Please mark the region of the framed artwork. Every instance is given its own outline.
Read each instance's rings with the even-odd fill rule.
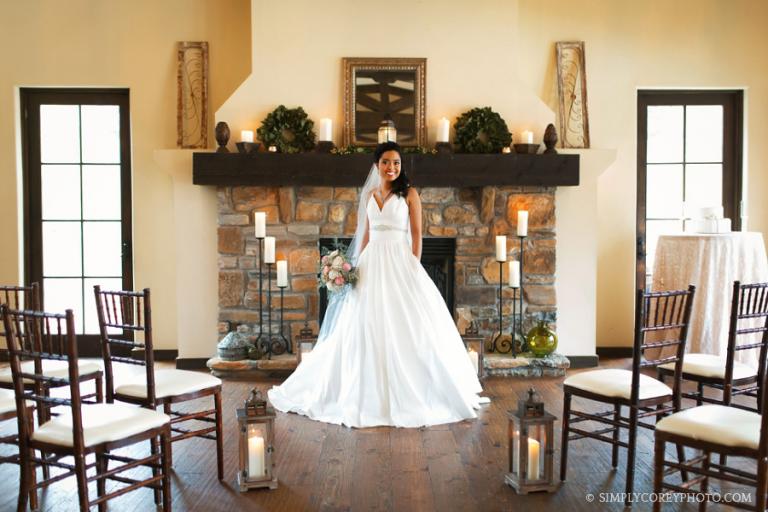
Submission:
[[[343,145],[374,146],[378,143],[377,131],[382,120],[390,120],[394,123],[397,133],[397,142],[404,146],[425,146],[427,142],[426,111],[426,58],[343,58],[344,90],[344,116]]]
[[[556,42],[557,73],[559,104],[559,128],[561,147],[566,148],[590,148],[587,102],[584,43],[580,42]]]
[[[178,42],[177,80],[177,148],[207,148],[208,144],[207,114],[208,62],[208,42]]]

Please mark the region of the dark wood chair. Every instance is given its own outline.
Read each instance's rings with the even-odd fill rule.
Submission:
[[[155,370],[154,365],[150,294],[149,288],[140,292],[122,291],[102,291],[98,285],[94,286],[106,376],[106,401],[111,404],[115,400],[139,405],[153,410],[159,406],[171,417],[172,442],[195,437],[216,440],[218,479],[223,481],[223,445],[221,393],[221,380],[209,374],[199,372],[171,369]],[[140,376],[116,384],[112,366],[113,362],[144,366],[145,370]],[[172,411],[172,405],[209,396],[214,398],[214,409],[190,412]],[[143,355],[141,359],[112,355],[112,346],[127,347]],[[119,339],[109,332],[123,331],[143,336],[143,343],[134,339]],[[206,422],[213,425],[193,430],[178,425],[190,421]]]
[[[171,511],[170,480],[170,418],[162,413],[119,404],[86,404],[81,401],[74,317],[70,309],[64,315],[33,311],[11,310],[3,304],[0,308],[5,328],[14,387],[22,465],[19,502],[19,510],[25,510],[28,493],[71,475],[76,477],[80,510],[84,512],[97,505],[100,511],[106,510],[106,501],[141,487],[154,488],[157,505],[162,500],[163,510]],[[114,450],[146,440],[153,440],[162,446],[161,453],[138,459],[111,454]],[[63,411],[33,430],[26,409],[28,400],[36,404],[49,404]],[[68,365],[67,377],[51,377],[41,370],[41,360],[65,361]],[[32,478],[36,463],[64,469],[63,473],[38,483]],[[120,473],[145,465],[152,469],[152,476],[139,481]],[[69,387],[70,398],[53,398],[46,391],[52,385]],[[123,488],[106,493],[106,479],[126,484]],[[89,497],[88,482],[97,481],[97,499]],[[33,357],[35,364],[30,372],[22,367],[22,359]],[[34,450],[54,455],[40,459],[34,456]],[[85,457],[94,453],[97,462],[88,464]],[[121,463],[118,467],[109,468],[109,462]],[[65,457],[72,457],[74,463],[64,462]],[[88,473],[95,466],[95,474]]]
[[[17,415],[15,395],[12,391],[5,389],[0,389],[0,421],[15,420]],[[0,464],[7,463],[18,464],[22,472],[23,470],[22,460],[18,452],[12,455],[0,456]],[[19,448],[19,437],[17,433],[0,437],[0,444],[12,445]],[[34,407],[32,403],[27,403],[25,410],[28,424],[32,426],[34,421],[33,416]],[[33,510],[37,508],[37,494],[33,487],[29,492],[28,498],[30,505]],[[35,482],[35,474],[34,471],[29,475],[34,486]],[[20,500],[20,507],[22,501]]]
[[[716,354],[690,353],[684,355],[682,380],[696,382],[696,391],[683,393],[683,397],[695,400],[697,405],[708,403],[731,405],[753,411],[761,412],[762,402],[762,383],[766,373],[766,358],[768,354],[768,283],[742,284],[736,280],[733,285],[728,340],[726,358]],[[736,361],[736,353],[750,350],[757,352],[757,369]],[[733,397],[741,395],[756,398],[754,406],[733,403]],[[660,379],[674,374],[674,368],[670,365],[662,365],[658,369]],[[705,387],[710,387],[722,391],[719,397],[705,397]],[[751,338],[745,342],[743,338]]]
[[[9,309],[20,310],[34,310],[38,311],[42,309],[41,304],[38,283],[33,283],[29,286],[0,286],[0,304],[6,304]],[[84,360],[78,361],[79,376],[81,383],[90,381],[94,381],[94,393],[82,395],[81,400],[95,399],[96,402],[103,402],[103,372],[101,366],[96,362]],[[56,360],[45,360],[43,364],[43,372],[47,375],[53,377],[68,377],[68,367],[66,361]],[[0,369],[0,388],[13,389],[13,385],[10,367]],[[41,423],[47,420],[46,416],[48,408],[40,408],[38,411],[39,419]],[[26,360],[21,364],[25,371],[31,370],[35,363],[31,360]],[[5,336],[1,325],[0,326],[0,336]],[[52,382],[49,387],[58,387]]]
[[[568,448],[569,441],[585,438],[595,439],[612,445],[612,467],[617,468],[619,447],[627,448],[626,492],[627,498],[625,505],[631,506],[635,465],[636,443],[638,427],[653,429],[655,421],[663,416],[680,409],[682,364],[695,287],[690,285],[688,290],[645,293],[642,289],[637,291],[632,369],[603,369],[579,373],[564,380],[564,406],[562,430],[561,480],[566,480]],[[671,388],[654,378],[641,373],[642,369],[668,363],[675,363],[674,382]],[[573,411],[571,403],[573,395],[596,402],[613,405],[612,409],[600,412]],[[673,355],[656,359],[646,359],[646,350],[655,353],[667,346],[675,349]],[[595,422],[606,426],[593,431],[572,427],[577,423],[586,421]],[[628,441],[621,441],[620,430],[627,429]],[[622,416],[622,407],[628,408],[628,416]],[[650,417],[654,423],[639,421]]]
[[[715,479],[753,488],[751,503],[731,501],[726,504],[732,507],[746,510],[763,511],[768,510],[768,415],[726,405],[707,404],[680,411],[662,419],[657,423],[655,434],[653,487],[658,497],[663,491],[696,495],[696,501],[700,502],[699,511],[704,512],[712,497],[709,493],[709,479]],[[666,460],[666,443],[697,450],[691,459]],[[724,460],[744,457],[754,461],[754,472],[742,463],[737,467],[729,466]],[[674,483],[666,478],[679,470],[695,478],[684,477],[679,483]],[[768,406],[765,393],[760,393],[760,409],[765,411]],[[657,512],[661,511],[661,504],[657,501],[652,509]],[[713,454],[718,454],[721,462],[715,463],[712,459]],[[717,501],[721,501],[725,495],[720,495]],[[743,491],[746,487],[739,487],[737,491]]]

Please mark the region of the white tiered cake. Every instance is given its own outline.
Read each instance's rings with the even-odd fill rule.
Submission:
[[[689,233],[731,233],[731,220],[723,217],[723,206],[713,206],[694,209],[691,213],[691,218],[685,220],[685,231]]]

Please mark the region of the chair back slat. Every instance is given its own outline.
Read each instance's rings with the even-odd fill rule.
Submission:
[[[39,287],[38,283],[34,282],[29,286],[0,285],[0,305],[5,304],[9,309],[20,310],[40,310],[40,300]],[[5,337],[5,330],[2,321],[0,321],[0,337]]]
[[[47,411],[40,417],[43,422],[50,418],[50,408],[54,406],[66,406],[71,408],[75,446],[82,446],[83,441],[77,346],[76,342],[74,316],[72,310],[68,310],[63,314],[56,314],[39,311],[10,309],[5,305],[0,305],[6,337],[19,420],[19,431],[21,438],[26,439],[32,434],[23,413],[27,401],[35,402],[41,411]],[[68,363],[68,376],[55,378],[43,375],[42,366],[44,360],[61,361],[64,357]],[[69,386],[69,398],[51,398],[47,391],[51,384]],[[21,365],[23,358],[32,358],[34,371],[22,371]],[[29,350],[24,347],[35,347],[35,350]],[[51,347],[62,350],[50,350]],[[32,383],[26,385],[25,380]]]
[[[692,285],[685,290],[650,292],[638,289],[636,301],[634,347],[632,367],[633,372],[631,402],[637,403],[639,395],[640,368],[655,367],[664,364],[675,363],[675,375],[673,388],[675,405],[679,408],[683,356],[687,339],[693,301],[696,287]],[[647,352],[654,348],[655,357],[647,357]],[[669,347],[674,347],[674,353],[670,355]]]
[[[154,367],[151,319],[150,292],[148,288],[140,291],[105,291],[97,285],[94,288],[102,352],[105,367],[106,397],[108,402],[114,401],[114,375],[112,366],[114,362],[145,365],[146,371],[148,398],[151,403],[155,404]],[[113,348],[143,352],[143,358],[132,359],[119,354],[113,354]],[[129,335],[118,337],[113,335],[112,330],[119,330]],[[143,333],[143,342],[135,339],[134,333]]]
[[[724,402],[730,405],[733,388],[734,365],[737,352],[741,353],[751,350],[757,350],[757,382],[762,383],[766,376],[766,358],[768,354],[768,283],[751,283],[743,284],[739,281],[734,281],[732,289],[731,304],[726,363],[726,370],[724,380]],[[756,410],[760,411],[764,410],[762,385],[758,394]]]

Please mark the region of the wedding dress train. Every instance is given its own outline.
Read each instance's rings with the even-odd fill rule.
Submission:
[[[408,239],[408,205],[403,197],[389,197],[380,209],[372,197],[368,200],[369,242],[357,260],[360,278],[343,303],[333,330],[320,340],[311,354],[282,385],[274,387],[268,392],[270,402],[280,411],[298,413],[320,421],[355,427],[383,426],[416,427],[454,422],[476,417],[475,409],[486,400],[477,396],[482,389],[457,329],[441,295],[411,250]]]

